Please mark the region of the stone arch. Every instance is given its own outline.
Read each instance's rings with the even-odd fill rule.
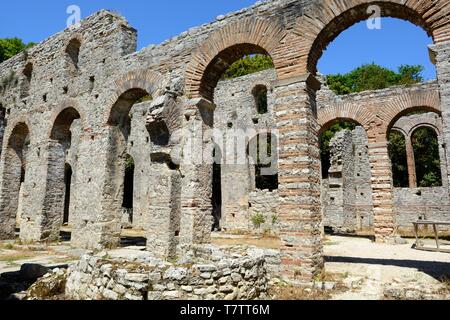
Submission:
[[[71,110],[77,113],[81,122],[82,128],[83,131],[87,131],[91,129],[87,121],[88,118],[82,108],[80,108],[76,99],[66,99],[56,107],[53,109],[51,117],[49,122],[51,125],[47,130],[46,136],[50,138],[52,136],[52,132],[54,128],[54,124],[61,115],[64,110]]]
[[[102,123],[106,124],[110,122],[111,114],[114,107],[124,94],[133,91],[135,92],[140,91],[142,95],[144,92],[154,98],[163,94],[163,91],[169,83],[161,74],[150,70],[142,69],[130,71],[112,83],[114,88],[106,104],[108,107],[104,116]]]
[[[284,65],[283,56],[277,50],[282,40],[286,35],[284,28],[280,25],[272,21],[252,18],[247,18],[236,22],[229,24],[212,34],[201,46],[193,56],[185,71],[186,87],[186,95],[190,98],[204,98],[209,101],[213,102],[214,89],[224,71],[234,62],[247,54],[266,54],[271,56],[276,69],[280,68]]]
[[[102,121],[106,128],[108,149],[105,167],[105,173],[106,177],[104,187],[104,192],[107,196],[104,200],[104,210],[110,216],[114,216],[116,220],[120,222],[124,210],[123,205],[123,197],[125,190],[125,173],[127,157],[131,155],[134,159],[136,167],[140,167],[142,158],[135,155],[132,149],[132,142],[128,140],[131,133],[131,120],[130,113],[134,104],[144,97],[149,96],[155,99],[163,94],[169,82],[164,77],[157,73],[150,70],[141,69],[128,72],[114,82],[114,88]]]
[[[354,24],[369,18],[372,16],[373,12],[368,11],[370,5],[377,5],[381,10],[381,15],[385,17],[394,17],[409,21],[423,28],[429,35],[433,37],[435,43],[443,42],[450,39],[450,26],[448,16],[449,8],[450,4],[445,0],[412,0],[408,1],[394,0],[380,0],[376,1],[364,0],[354,0],[333,2],[326,0],[321,0],[314,2],[305,9],[304,13],[298,20],[293,33],[299,34],[302,51],[303,56],[300,57],[300,64],[301,74],[309,72],[315,74],[317,70],[317,63],[326,47],[342,32]]]
[[[42,239],[49,240],[58,240],[60,235],[60,231],[64,222],[69,222],[70,210],[69,205],[72,191],[72,175],[76,173],[76,160],[69,161],[69,157],[77,159],[77,146],[72,145],[73,139],[73,135],[81,136],[82,126],[75,121],[81,122],[81,116],[77,109],[72,104],[64,103],[55,111],[60,111],[52,117],[52,127],[50,131],[48,143],[48,154],[47,171],[45,185],[44,207],[42,229],[43,227]],[[70,167],[70,179],[68,179],[67,170],[68,164]]]
[[[27,154],[30,135],[29,125],[24,121],[17,121],[9,133],[3,157],[0,205],[0,239],[13,239],[15,235],[15,228],[20,199],[20,190],[25,176],[24,172],[27,166]]]

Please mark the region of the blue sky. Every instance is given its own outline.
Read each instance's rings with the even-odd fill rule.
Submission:
[[[38,1],[24,0],[4,1],[0,15],[0,38],[18,36],[27,42],[31,41],[38,42],[65,28],[68,16],[66,10],[69,5],[76,4],[81,8],[82,17],[85,17],[100,9],[108,9],[120,12],[138,31],[139,48],[152,44],[157,44],[190,28],[214,20],[216,16],[240,9],[252,5],[256,0],[134,0],[42,0]],[[395,19],[383,19],[382,30],[368,30],[364,22],[356,25],[342,33],[329,47],[319,63],[319,69],[323,74],[347,72],[364,63],[374,62],[395,70],[400,64],[421,64],[425,66],[424,75],[426,79],[435,79],[435,67],[429,62],[427,46],[432,42],[422,29],[407,22]]]

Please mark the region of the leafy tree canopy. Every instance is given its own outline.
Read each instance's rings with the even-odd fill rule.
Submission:
[[[330,89],[339,95],[354,93],[370,90],[377,90],[386,88],[397,85],[406,85],[419,83],[424,81],[422,74],[424,67],[420,65],[401,65],[398,69],[398,73],[391,70],[372,63],[363,65],[348,73],[332,75],[327,76],[327,83]]]
[[[269,69],[274,68],[273,62],[270,56],[259,54],[254,55],[250,55],[246,56],[239,60],[233,63],[225,72],[222,79],[231,79],[243,76],[257,72]]]
[[[3,38],[5,39],[0,39],[0,63],[9,59],[19,53],[35,45],[35,43],[31,42],[27,44],[24,43],[21,39],[17,38]]]

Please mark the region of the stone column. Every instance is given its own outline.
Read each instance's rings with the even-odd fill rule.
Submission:
[[[439,154],[442,182],[442,186],[448,188],[449,184],[449,180],[445,178],[448,176],[447,170],[448,166],[447,163],[446,152],[444,140],[442,135],[438,133]]]
[[[417,188],[417,180],[416,173],[415,158],[414,151],[412,143],[412,137],[410,136],[405,136],[406,148],[407,165],[408,169],[409,187],[410,188]]]
[[[181,212],[180,235],[179,242],[181,250],[193,244],[200,244],[209,243],[211,239],[211,232],[213,223],[212,206],[211,200],[212,194],[213,156],[212,126],[213,128],[215,106],[210,102],[203,99],[196,99],[188,102],[185,113],[185,120],[183,124],[182,139],[182,157],[180,169],[182,176],[181,201]]]
[[[375,237],[377,242],[390,242],[394,240],[396,227],[393,200],[393,188],[392,167],[389,155],[386,131],[387,132],[386,124],[382,123],[370,123],[371,128],[368,132],[369,140],[369,159],[372,175],[372,188],[374,212],[374,227]]]
[[[180,229],[180,203],[181,181],[181,176],[178,170],[173,170],[169,169],[167,163],[160,161],[151,164],[151,169],[149,182],[150,186],[149,198],[150,202],[147,230],[147,249],[161,259],[174,258],[176,255],[176,250]]]
[[[74,215],[72,230],[72,245],[79,248],[94,249],[114,248],[120,244],[121,222],[121,202],[120,183],[115,179],[122,178],[122,164],[113,150],[115,146],[110,133],[106,127],[103,131],[95,133],[83,133],[80,139],[78,163],[77,161],[74,201]]]
[[[323,258],[322,230],[323,226],[320,198],[320,163],[316,100],[316,91],[320,88],[320,84],[312,75],[308,74],[303,76],[274,82],[275,110],[279,142],[279,187],[280,203],[278,211],[282,244],[281,251],[282,257],[281,272],[284,279],[295,284],[310,283],[314,277],[322,272],[324,263]]]
[[[35,145],[31,145],[27,153],[25,169],[25,180],[23,184],[22,213],[20,227],[20,240],[26,243],[50,239],[50,233],[45,231],[45,226],[48,220],[46,217],[46,205],[45,201],[46,193],[49,152],[49,140],[42,140]],[[55,240],[54,238],[50,240]]]
[[[59,235],[63,220],[64,210],[65,186],[64,178],[65,172],[65,149],[61,143],[53,140],[48,140],[48,153],[46,170],[46,176],[44,197],[43,216],[43,223],[42,227],[43,237],[46,240],[54,241],[59,240]]]
[[[450,145],[450,40],[446,41],[430,46],[430,53],[432,61],[436,65],[438,82],[440,91],[443,126],[443,135],[444,147],[446,150],[446,156],[447,176],[442,178],[447,180],[443,185],[449,185],[450,177],[450,154],[447,149]]]

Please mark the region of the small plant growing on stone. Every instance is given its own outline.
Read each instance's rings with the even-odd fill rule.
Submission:
[[[278,221],[278,217],[275,215],[273,215],[272,218],[272,224],[275,225]]]
[[[251,217],[251,220],[253,224],[256,229],[259,229],[264,222],[265,224],[265,218],[261,213],[257,213]]]

